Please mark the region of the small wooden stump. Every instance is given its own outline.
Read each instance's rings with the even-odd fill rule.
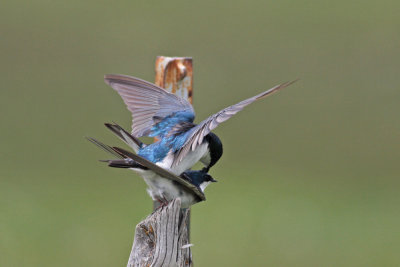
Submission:
[[[192,266],[191,249],[190,250],[188,228],[186,224],[186,220],[188,215],[188,210],[181,210],[181,199],[175,199],[166,206],[158,209],[141,222],[136,227],[134,241],[127,266],[129,267],[160,266],[181,266],[188,267]]]

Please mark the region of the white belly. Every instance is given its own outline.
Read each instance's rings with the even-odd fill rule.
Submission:
[[[185,171],[190,169],[199,161],[207,155],[208,155],[208,144],[209,143],[205,142],[204,143],[197,147],[194,151],[190,151],[182,160],[181,162],[174,166],[172,166],[173,160],[173,155],[171,152],[166,156],[162,162],[157,163],[157,165],[165,169],[167,169],[173,173],[177,175],[181,174]]]
[[[197,200],[195,196],[187,191],[180,185],[168,179],[162,177],[151,171],[147,170],[143,170],[131,169],[133,170],[142,176],[148,187],[147,191],[151,198],[155,201],[165,201],[169,202],[177,198],[181,198],[181,204],[182,208],[187,208],[197,202]]]

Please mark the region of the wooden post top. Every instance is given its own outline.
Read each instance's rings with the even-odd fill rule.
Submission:
[[[192,104],[193,86],[193,78],[192,57],[170,57],[158,56],[156,60],[155,68],[156,76],[155,80],[155,84],[167,90],[167,91],[175,94],[182,98],[186,99]]]

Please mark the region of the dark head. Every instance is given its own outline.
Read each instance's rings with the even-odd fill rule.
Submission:
[[[207,171],[220,159],[223,153],[223,148],[222,143],[218,136],[211,132],[205,137],[205,139],[208,143],[208,147],[210,155],[209,162],[203,162],[205,161],[202,162],[208,166],[204,169]]]
[[[204,193],[204,189],[212,182],[217,182],[213,177],[206,172],[202,170],[190,170],[185,172],[180,176],[186,179],[190,182],[197,187],[199,187]]]

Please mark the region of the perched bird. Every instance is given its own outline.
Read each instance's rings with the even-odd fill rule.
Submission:
[[[266,91],[224,109],[212,115],[198,124],[194,124],[195,113],[193,108],[189,102],[149,82],[130,76],[110,74],[105,76],[105,82],[118,92],[132,114],[132,135],[138,137],[144,136],[157,137],[158,141],[143,147],[138,146],[138,155],[173,173],[178,175],[191,168],[196,162],[201,161],[206,167],[202,170],[206,173],[221,158],[223,151],[222,144],[219,138],[211,132],[221,123],[227,120],[246,106],[279,90],[288,86],[294,82],[289,82],[278,85]]]
[[[93,138],[87,139],[118,159],[104,160],[110,167],[125,168],[129,168],[142,176],[148,187],[147,191],[153,200],[165,204],[176,198],[181,198],[181,208],[187,208],[196,203],[205,200],[204,189],[212,182],[217,182],[208,173],[203,170],[198,170],[194,171],[190,170],[184,172],[178,176],[135,154],[121,148],[108,146]],[[119,126],[115,124],[106,124],[106,126],[119,136],[122,140],[135,149],[145,145],[139,140],[131,135]]]

